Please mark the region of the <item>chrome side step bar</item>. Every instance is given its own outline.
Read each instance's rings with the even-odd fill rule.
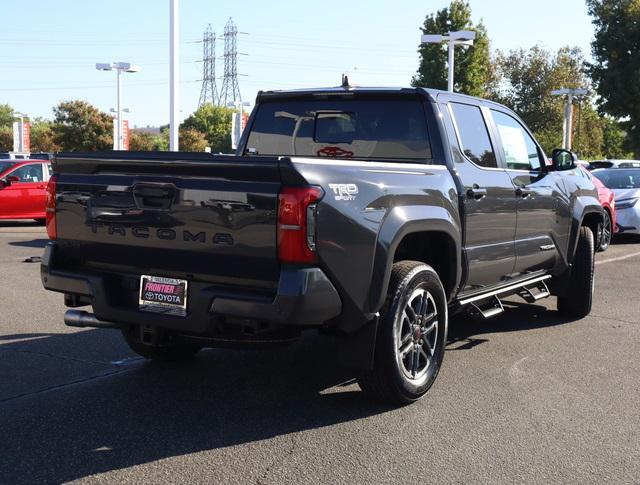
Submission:
[[[524,287],[518,292],[519,296],[523,298],[526,302],[530,303],[534,303],[539,300],[550,296],[550,291],[548,287],[544,281],[541,281],[534,285],[536,286],[528,287]]]
[[[471,314],[485,320],[504,312],[504,307],[499,297],[501,295],[515,292],[528,303],[533,303],[539,300],[550,296],[550,291],[545,281],[551,278],[551,275],[545,275],[505,286],[487,293],[478,295],[464,299],[459,302],[462,306],[467,305],[471,306]]]
[[[545,275],[508,285],[489,292],[462,299],[459,302],[460,305],[466,305],[474,302],[488,299],[488,298],[522,289],[547,280],[551,278],[551,275]]]
[[[480,303],[476,304],[471,302],[471,313],[475,316],[479,317],[484,320],[500,314],[504,312],[504,308],[501,301],[498,297],[494,295],[488,303],[484,304]]]

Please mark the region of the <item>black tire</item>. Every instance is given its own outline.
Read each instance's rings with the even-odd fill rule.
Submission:
[[[579,234],[578,244],[568,280],[567,290],[565,296],[559,297],[557,305],[560,313],[565,316],[578,319],[586,317],[591,311],[593,298],[594,284],[594,237],[592,231],[587,227],[581,227]]]
[[[429,389],[437,377],[443,360],[448,326],[448,312],[445,292],[437,273],[429,266],[417,261],[403,261],[393,264],[387,299],[380,313],[373,369],[361,372],[358,378],[358,384],[366,394],[378,400],[395,404],[408,404],[421,398]],[[412,350],[402,351],[408,346],[412,346]],[[411,312],[414,316],[413,321],[409,316]],[[403,330],[409,331],[403,337]],[[424,368],[419,365],[422,359]]]
[[[123,337],[131,349],[139,355],[147,359],[165,362],[178,362],[187,361],[193,358],[196,353],[200,351],[203,347],[174,340],[169,335],[163,336],[162,343],[158,345],[152,345],[141,342],[140,337],[139,327],[135,326],[122,329]]]
[[[598,228],[598,232],[595,243],[595,248],[596,246],[598,252],[602,252],[606,251],[609,247],[611,243],[613,231],[612,223],[611,218],[609,213],[606,209],[605,211],[603,223],[599,224]]]

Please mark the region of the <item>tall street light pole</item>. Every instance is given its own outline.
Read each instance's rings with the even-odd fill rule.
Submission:
[[[123,136],[123,129],[121,103],[121,73],[124,72],[132,73],[139,72],[140,68],[139,66],[124,62],[115,62],[113,63],[96,63],[95,67],[97,70],[106,71],[110,71],[115,70],[117,73],[117,83],[116,124],[116,139],[115,148],[118,150],[122,150],[124,145]]]
[[[583,88],[573,89],[564,88],[552,91],[551,94],[555,96],[561,96],[565,97],[563,128],[563,149],[572,150],[573,115],[573,102],[576,97],[584,96],[588,94],[588,90]]]
[[[170,0],[170,125],[169,129],[170,137],[170,151],[179,151],[179,55],[179,0]]]
[[[432,34],[428,34],[422,35],[421,40],[422,43],[433,43],[440,44],[445,42],[448,43],[448,91],[453,93],[454,87],[454,56],[455,46],[472,46],[476,35],[474,31],[463,31],[450,32],[446,35]]]

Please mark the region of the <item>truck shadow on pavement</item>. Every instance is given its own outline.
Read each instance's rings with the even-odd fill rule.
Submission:
[[[368,402],[354,384],[340,385],[353,379],[353,373],[339,367],[332,357],[330,344],[312,335],[288,349],[260,351],[204,350],[190,363],[166,365],[148,362],[137,358],[121,359],[130,355],[120,342],[119,363],[109,363],[98,353],[102,341],[110,348],[119,333],[101,330],[89,330],[26,341],[0,344],[0,387],[11,386],[11,380],[20,380],[26,377],[3,371],[1,362],[17,352],[39,358],[44,355],[56,356],[40,362],[40,369],[29,369],[28,372],[52,373],[51,383],[36,382],[42,389],[0,401],[0,447],[3,451],[0,461],[0,483],[60,483],[107,471],[126,468],[160,459],[263,440],[296,432],[360,419],[391,410],[389,406]],[[49,367],[66,365],[73,358],[78,368],[99,366],[93,377],[79,376],[69,369],[68,384],[55,386],[55,371]],[[89,361],[92,351],[96,352],[95,361]]]
[[[48,239],[32,239],[34,240],[18,241],[12,241],[7,244],[18,247],[39,248],[44,249],[46,245],[50,240]]]
[[[354,373],[337,365],[331,342],[312,333],[290,348],[258,351],[208,350],[202,352],[190,363],[166,365],[148,362],[130,355],[117,331],[90,330],[66,334],[27,335],[33,340],[10,342],[26,336],[5,336],[6,343],[0,343],[1,386],[42,373],[48,382],[16,397],[4,391],[5,400],[0,400],[0,449],[4,450],[0,464],[0,483],[63,482],[113,470],[123,469],[161,459],[232,446],[360,419],[391,411],[392,407],[369,402],[352,382]],[[520,309],[516,306],[498,319],[482,323],[456,320],[451,327],[449,346],[464,339],[489,340],[475,336],[496,332],[517,331],[565,323],[543,307]],[[3,357],[17,352],[22,358],[48,356],[22,375],[17,372],[7,373],[2,370]],[[64,364],[74,365],[86,374],[79,376],[71,369],[61,385],[55,385],[56,370]],[[99,370],[87,374],[87,366],[96,366]]]

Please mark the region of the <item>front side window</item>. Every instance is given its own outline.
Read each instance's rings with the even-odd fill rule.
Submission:
[[[529,134],[524,129],[518,121],[512,117],[499,111],[491,110],[497,127],[501,143],[505,156],[508,169],[535,171],[541,170],[541,163],[540,156],[537,145]]]
[[[21,183],[35,183],[44,181],[43,171],[43,167],[41,163],[37,163],[33,164],[25,165],[18,168],[9,174],[7,176],[14,176],[19,178]]]
[[[464,154],[473,162],[477,165],[488,168],[497,168],[497,163],[495,155],[484,120],[480,107],[457,103],[450,104],[458,131]]]
[[[379,99],[347,99],[336,97],[336,99],[312,99],[264,101],[258,108],[246,146],[246,153],[269,156],[336,157],[360,159],[424,161],[432,158],[424,110],[420,98]]]

